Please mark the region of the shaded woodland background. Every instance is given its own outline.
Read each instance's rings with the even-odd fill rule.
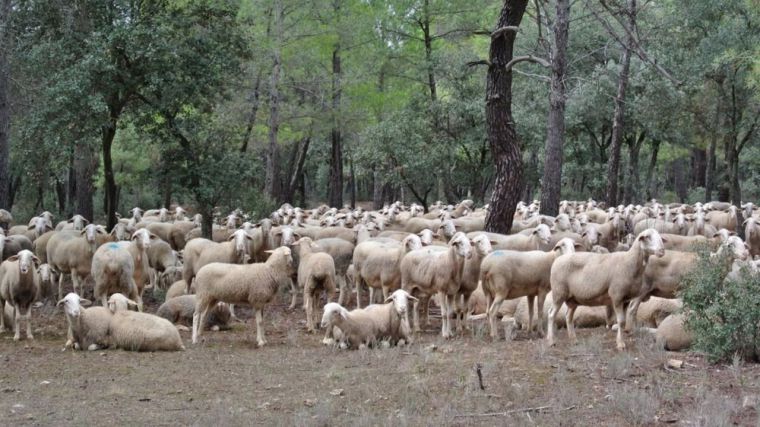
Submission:
[[[114,223],[116,211],[182,203],[209,217],[215,205],[225,212],[239,206],[259,217],[283,201],[306,206],[323,202],[336,206],[370,200],[377,206],[396,199],[428,205],[436,200],[454,202],[469,197],[479,203],[488,202],[495,174],[486,132],[486,74],[491,40],[503,3],[478,0],[317,0],[302,2],[287,0],[132,1],[122,0],[0,0],[0,204],[22,219],[45,209],[67,216],[76,213]],[[760,200],[760,89],[760,4],[756,1],[529,0],[514,43],[515,56],[528,57],[512,67],[512,107],[524,165],[523,198],[594,199],[627,204],[654,198],[663,201]],[[558,53],[564,27],[568,45],[563,59]],[[547,155],[548,139],[563,155]]]

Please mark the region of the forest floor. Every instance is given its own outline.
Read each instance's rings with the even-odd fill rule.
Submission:
[[[32,315],[36,340],[15,343],[8,332],[0,336],[0,419],[4,425],[254,425],[587,425],[758,425],[758,411],[744,402],[760,399],[760,364],[711,365],[694,353],[669,353],[656,349],[651,338],[643,333],[628,336],[629,351],[615,352],[614,334],[603,329],[580,330],[577,344],[571,345],[561,329],[557,347],[547,348],[543,340],[521,332],[513,342],[492,342],[483,323],[453,340],[443,340],[437,336],[440,319],[432,318],[432,325],[409,347],[344,352],[321,345],[321,335],[306,334],[303,311],[289,312],[283,298],[264,312],[268,345],[262,349],[255,345],[255,327],[249,322],[235,325],[231,331],[205,333],[205,342],[193,346],[188,332],[181,332],[187,351],[170,353],[135,353],[118,350],[61,352],[65,339],[65,317],[52,307],[37,308]],[[685,362],[681,368],[666,367],[670,358]],[[250,311],[240,308],[241,318],[250,319]],[[147,311],[155,312],[158,304],[150,303]]]

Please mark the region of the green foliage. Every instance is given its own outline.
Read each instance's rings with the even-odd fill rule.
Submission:
[[[730,262],[723,256],[711,257],[706,249],[699,254],[697,266],[683,278],[681,296],[684,302],[686,317],[686,326],[694,335],[694,348],[706,353],[711,361],[728,361],[735,355],[747,359],[757,360],[760,356],[760,291],[760,277],[745,270],[741,274],[738,280],[724,280]]]

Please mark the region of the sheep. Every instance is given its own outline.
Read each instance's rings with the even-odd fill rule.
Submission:
[[[146,225],[146,229],[157,236],[163,240],[167,242],[171,241],[171,232],[174,226],[172,223],[158,222],[154,222]]]
[[[0,230],[2,230],[7,231],[8,227],[8,226],[12,221],[13,223],[13,217],[10,212],[4,209],[0,208]]]
[[[182,295],[167,300],[157,310],[156,315],[168,320],[183,330],[190,330],[185,326],[192,325],[193,315],[197,300],[196,295]],[[229,330],[231,317],[229,306],[223,302],[219,302],[210,312],[203,329],[215,331]]]
[[[77,214],[68,220],[59,222],[55,229],[56,231],[69,230],[84,230],[85,226],[89,224],[89,221],[82,216]]]
[[[212,263],[205,266],[199,271],[196,280],[196,288],[197,302],[193,317],[193,334],[192,343],[196,344],[201,334],[200,325],[204,324],[209,311],[217,302],[221,301],[231,304],[249,304],[255,309],[257,336],[257,343],[260,347],[266,344],[262,323],[263,317],[263,309],[274,297],[279,287],[288,284],[293,273],[293,260],[290,248],[286,247],[281,247],[271,251],[267,262],[241,265],[234,265],[219,263]]]
[[[676,224],[659,219],[646,219],[635,224],[634,229],[634,234],[638,235],[642,232],[647,229],[654,229],[660,233],[673,234],[682,234],[680,228]]]
[[[130,226],[129,224],[118,222],[114,226],[110,234],[111,234],[116,241],[125,241],[130,240],[131,235],[135,231],[134,227]]]
[[[407,344],[411,343],[412,338],[408,318],[408,300],[417,301],[417,299],[400,289],[393,292],[386,300],[387,304],[372,304],[365,308],[358,308],[350,312],[337,303],[329,303],[325,306],[321,326],[329,330],[335,328],[339,329],[340,333],[343,343],[353,348],[362,348],[366,346],[372,346],[381,341],[387,340],[393,343],[399,343],[402,339]]]
[[[41,264],[37,270],[40,278],[40,292],[39,299],[46,299],[54,296],[56,281],[56,276],[55,272],[50,265],[45,263],[46,264]]]
[[[607,314],[606,307],[598,306],[594,307],[580,306],[575,311],[573,319],[575,327],[582,328],[592,328],[607,325]],[[527,330],[530,319],[527,298],[525,297],[507,301],[517,301],[513,316],[515,320],[515,326]],[[567,308],[565,304],[563,304],[558,314],[557,325],[558,328],[566,328],[565,319]],[[548,293],[543,306],[543,314],[547,320],[549,311],[552,306],[551,292]],[[544,326],[543,322],[540,326]]]
[[[714,234],[718,231],[715,227],[711,225],[706,222],[705,213],[701,211],[697,211],[693,217],[692,224],[687,232],[687,236],[702,235],[709,238],[714,236]]]
[[[162,273],[158,276],[156,284],[157,288],[161,289],[165,289],[169,288],[171,284],[173,284],[178,281],[182,281],[185,283],[182,279],[183,271],[181,264],[180,266],[167,267]],[[155,293],[155,287],[154,290]]]
[[[646,301],[641,303],[637,312],[636,319],[638,324],[648,327],[655,328],[668,316],[681,310],[683,306],[682,302],[678,299],[662,298],[652,296]]]
[[[708,240],[705,236],[701,235],[684,236],[676,234],[671,234],[661,233],[665,246],[665,250],[689,251],[697,249],[701,243],[704,245],[708,244]]]
[[[194,261],[189,258],[189,250],[185,250],[185,265],[183,271],[183,278],[190,287],[193,279],[204,265],[214,262],[220,262],[234,264],[242,264],[247,263],[250,258],[251,250],[250,243],[254,239],[243,230],[236,230],[228,239],[229,241],[222,243],[210,242],[212,243],[199,243],[201,250],[197,257],[194,257]],[[192,248],[194,251],[197,245],[195,243]]]
[[[353,244],[357,243],[356,242],[356,230],[340,227],[328,227],[318,229],[313,239],[317,240],[329,238],[339,238],[347,241]]]
[[[760,256],[760,220],[756,218],[752,217],[748,217],[744,222],[745,230],[745,240],[749,247],[750,252],[750,256],[754,257],[756,256]]]
[[[47,257],[47,244],[50,239],[56,232],[54,231],[49,231],[38,237],[34,242],[34,252],[43,264],[48,262]]]
[[[158,284],[158,279],[161,274],[169,268],[178,266],[180,262],[178,254],[171,247],[168,243],[162,240],[156,239],[154,240],[147,249],[147,257],[149,265],[152,270],[150,276],[150,285],[155,288]]]
[[[179,251],[183,250],[187,242],[186,235],[192,230],[200,227],[201,224],[190,221],[177,221],[173,223],[169,235],[169,239],[168,241],[174,250]]]
[[[109,346],[130,351],[180,351],[185,349],[178,331],[171,322],[161,317],[146,313],[118,309],[112,310],[113,314],[109,324]],[[109,299],[109,308],[115,305],[119,305],[117,301],[127,299],[121,293],[115,293]],[[131,305],[138,304],[131,300],[126,301]]]
[[[47,217],[38,216],[31,219],[29,224],[27,228],[32,233],[23,233],[32,241],[49,231],[53,230],[52,224]]]
[[[15,243],[21,250],[25,250],[34,251],[34,246],[31,239],[24,235],[18,234],[20,235],[11,235],[5,238],[8,240]]]
[[[495,238],[489,235],[494,250],[506,250],[525,251],[540,250],[542,244],[548,245],[551,239],[551,229],[545,224],[540,224],[527,234],[517,234]]]
[[[79,293],[85,279],[90,275],[92,258],[97,248],[105,241],[106,233],[104,227],[89,224],[81,231],[74,230],[59,232],[52,236],[48,242],[47,249],[48,262],[59,274],[58,294],[59,300],[63,298],[62,287],[64,273],[70,273],[72,278],[74,292]]]
[[[555,319],[562,304],[566,303],[568,307],[566,318],[569,339],[575,340],[573,321],[574,312],[578,305],[596,306],[601,305],[612,306],[615,313],[618,326],[616,341],[618,350],[625,349],[625,344],[622,337],[622,329],[625,324],[625,311],[624,304],[637,296],[643,286],[643,277],[650,255],[664,256],[665,250],[660,234],[655,229],[648,229],[639,234],[630,251],[607,254],[577,253],[562,255],[556,259],[551,268],[550,278],[553,304],[549,314],[547,341],[549,345],[553,345],[556,326]]]
[[[0,262],[5,260],[10,257],[17,254],[24,249],[18,242],[11,237],[5,237],[0,235],[0,256],[1,254]]]
[[[195,265],[198,261],[203,250],[216,245],[216,243],[210,240],[202,238],[198,238],[187,242],[183,252],[183,280],[187,286],[187,292],[189,295],[192,283],[196,273],[201,267],[195,268]]]
[[[491,338],[497,338],[497,313],[503,301],[525,296],[527,297],[529,312],[528,330],[533,331],[533,313],[534,299],[538,296],[538,307],[543,307],[546,296],[550,289],[550,273],[554,262],[560,255],[574,253],[577,244],[570,239],[563,239],[557,244],[552,252],[536,251],[521,252],[515,251],[496,250],[484,258],[480,267],[480,278],[488,306],[488,315]],[[541,331],[543,313],[541,309],[537,314],[538,318],[539,331]]]
[[[401,287],[411,295],[415,289],[423,294],[430,295],[437,293],[442,303],[442,323],[441,334],[445,339],[453,336],[450,325],[449,312],[459,288],[465,259],[470,257],[472,252],[470,241],[463,233],[457,232],[449,243],[449,249],[441,251],[435,251],[428,248],[420,249],[409,252],[403,258],[400,266],[402,282]],[[418,302],[415,302],[415,331],[419,328]]]
[[[751,276],[757,276],[760,271],[760,260],[747,261],[735,260],[732,264],[731,268],[726,277],[723,281],[733,280],[735,281],[740,279],[742,276],[742,272],[745,268]]]
[[[183,295],[187,295],[187,291],[186,284],[183,279],[175,282],[170,286],[168,288],[165,295],[165,301],[175,297]],[[194,286],[191,290],[191,292],[195,292]]]
[[[472,256],[465,260],[459,289],[456,297],[457,309],[457,329],[461,331],[465,319],[470,298],[473,292],[477,289],[480,279],[480,275],[481,263],[484,258],[493,251],[493,250],[487,235],[481,234],[471,239],[471,244],[473,248]]]
[[[114,293],[123,293],[135,300],[142,301],[134,278],[135,264],[133,257],[127,247],[128,242],[113,242],[100,246],[96,251],[92,260],[92,275],[95,280],[94,293],[94,298],[101,301],[102,305],[106,307],[108,297]]]
[[[724,228],[730,231],[737,231],[738,223],[738,210],[736,206],[731,205],[726,209],[719,211],[717,210],[708,212],[705,218],[708,223],[718,229]]]
[[[440,224],[440,220],[436,219],[428,219],[417,217],[411,217],[406,223],[404,227],[404,231],[414,234],[418,233],[424,229],[429,229],[433,230],[437,229]]]
[[[335,268],[334,261],[329,254],[318,252],[319,248],[309,237],[303,237],[291,245],[294,247],[299,259],[298,274],[298,286],[303,290],[304,300],[304,307],[306,312],[307,322],[307,330],[312,333],[316,331],[317,321],[314,315],[315,306],[319,291],[324,290],[327,298],[327,302],[332,302],[335,291]]]
[[[77,294],[72,292],[67,294],[64,298],[58,301],[57,306],[63,305],[68,325],[67,332],[67,341],[64,347],[64,350],[71,348],[79,350],[84,349],[93,351],[108,347],[109,343],[109,326],[113,313],[106,307],[90,307],[86,309],[83,307],[91,304],[89,300],[81,299]]]
[[[355,245],[343,239],[335,238],[327,238],[314,241],[321,252],[327,253],[334,259],[336,280],[338,281],[339,292],[338,303],[342,304],[349,299],[346,275],[347,268],[351,264]]]
[[[31,311],[32,305],[37,299],[40,293],[40,280],[36,268],[39,264],[39,260],[30,250],[24,250],[0,263],[0,307],[4,307],[7,300],[13,306],[14,310],[14,341],[18,341],[20,337],[20,321],[23,311],[26,323],[26,337],[29,341],[33,339],[31,324]],[[5,330],[4,316],[0,316],[0,332]]]
[[[666,350],[671,351],[678,351],[686,349],[690,347],[693,340],[693,336],[691,332],[685,328],[685,314],[672,314],[666,317],[659,325],[656,329],[648,329],[655,334],[657,344]]]
[[[374,302],[374,289],[382,289],[384,299],[389,296],[390,292],[401,287],[400,263],[405,254],[413,250],[422,248],[421,239],[415,235],[409,235],[401,242],[379,242],[373,241],[361,243],[356,247],[353,256],[353,263],[355,270],[355,281],[357,296],[357,308],[361,308],[361,289],[363,284],[369,288],[369,303]]]

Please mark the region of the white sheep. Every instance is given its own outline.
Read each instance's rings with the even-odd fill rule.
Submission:
[[[752,257],[760,256],[760,219],[752,217],[748,217],[744,222],[745,230],[745,240],[749,247],[750,253]]]
[[[543,307],[545,298],[551,288],[550,275],[553,264],[558,257],[564,254],[575,253],[576,246],[581,246],[567,237],[557,244],[552,252],[536,251],[521,252],[515,251],[496,250],[484,258],[480,267],[480,277],[488,308],[488,315],[491,336],[495,339],[498,335],[497,322],[497,315],[503,301],[521,297],[527,297],[529,313],[528,320],[528,330],[533,331],[533,315],[534,299],[538,297],[538,307]],[[538,325],[541,332],[543,310],[538,310]]]
[[[553,345],[556,326],[555,318],[562,304],[568,304],[566,322],[570,339],[574,341],[576,336],[573,324],[574,311],[578,305],[598,306],[603,305],[607,306],[611,305],[615,312],[618,328],[616,341],[618,350],[626,348],[622,336],[622,329],[625,325],[625,303],[636,297],[643,286],[643,277],[650,255],[661,257],[665,254],[664,245],[657,230],[649,229],[640,233],[629,251],[606,254],[586,253],[575,253],[562,255],[555,260],[550,275],[553,304],[549,318],[547,340],[549,345]]]
[[[681,313],[679,314],[672,314],[666,317],[659,325],[656,329],[649,328],[648,330],[655,334],[657,344],[666,350],[671,351],[678,351],[690,348],[693,338],[692,333],[685,328],[685,315]]]
[[[204,324],[209,311],[216,303],[220,301],[232,304],[244,304],[252,306],[255,310],[257,333],[257,342],[260,347],[266,343],[262,324],[263,314],[263,308],[272,301],[279,287],[290,283],[290,278],[293,272],[293,260],[290,248],[286,247],[281,247],[270,252],[270,256],[266,262],[241,265],[234,265],[219,263],[212,263],[205,266],[199,271],[196,280],[196,293],[198,300],[193,317],[193,344],[197,343],[201,331],[200,325]]]
[[[445,339],[453,336],[450,325],[449,314],[460,285],[465,258],[470,257],[472,252],[470,241],[464,233],[458,232],[449,243],[449,249],[442,251],[437,251],[426,248],[411,251],[404,256],[401,262],[402,289],[412,294],[415,290],[427,295],[438,294],[439,299],[442,303],[442,327],[441,334]],[[419,326],[419,314],[417,310],[419,303],[415,302],[415,331]]]
[[[62,299],[62,288],[64,273],[70,273],[72,278],[74,292],[81,293],[83,281],[90,275],[92,257],[99,246],[109,238],[102,226],[89,224],[81,231],[74,230],[58,232],[50,238],[46,248],[48,263],[59,273],[58,296]]]
[[[20,337],[20,320],[23,312],[26,323],[26,336],[29,340],[33,339],[31,324],[31,311],[32,305],[38,298],[40,291],[40,280],[36,268],[39,264],[39,260],[30,250],[24,250],[0,263],[0,307],[4,307],[7,300],[13,306],[14,310],[14,340],[18,341]],[[5,330],[4,316],[0,316],[0,333]]]
[[[304,300],[304,306],[306,313],[306,325],[309,332],[315,332],[317,325],[317,318],[313,315],[320,291],[324,291],[328,302],[332,302],[336,288],[335,283],[335,266],[333,258],[328,253],[318,252],[319,248],[309,237],[302,237],[292,245],[299,257],[298,276],[298,286],[303,290]]]
[[[56,304],[59,306],[63,304],[68,325],[67,334],[67,341],[63,349],[73,348],[78,350],[83,349],[93,351],[108,347],[109,343],[109,326],[113,313],[106,307],[93,307],[85,308],[83,307],[91,304],[89,300],[82,299],[74,292],[68,294]]]
[[[470,297],[477,288],[480,281],[481,261],[489,254],[493,251],[490,241],[486,235],[480,234],[471,239],[471,244],[473,248],[472,256],[465,260],[461,281],[456,300],[457,310],[457,329],[461,331],[466,319],[465,320],[468,310]]]
[[[196,295],[182,295],[167,300],[158,308],[156,315],[166,319],[184,330],[190,330],[185,326],[192,326],[192,321],[193,315],[197,301]],[[219,302],[210,312],[203,329],[217,331],[230,329],[231,314],[229,309],[229,305],[223,302]]]
[[[115,307],[109,325],[109,346],[130,351],[177,351],[185,349],[178,331],[170,321],[152,314],[128,311],[121,308],[126,297],[119,293],[115,293],[108,299],[109,308]],[[129,305],[138,304],[132,300],[126,300]]]
[[[538,224],[535,228],[529,231],[526,229],[526,234],[519,233],[517,234],[499,237],[489,234],[488,236],[491,242],[494,250],[506,250],[525,251],[540,250],[542,245],[547,245],[550,243],[552,234],[550,227],[545,224]]]
[[[339,336],[342,342],[353,348],[362,348],[366,346],[372,346],[379,342],[386,340],[393,344],[398,343],[402,340],[407,344],[411,343],[412,336],[408,318],[408,300],[417,301],[417,299],[400,289],[393,292],[385,301],[391,301],[385,304],[372,304],[364,308],[358,308],[350,312],[343,307],[336,303],[329,303],[325,306],[321,326],[329,330],[336,328],[335,336]]]
[[[112,242],[101,246],[97,249],[93,257],[92,264],[92,275],[95,281],[94,292],[94,298],[101,301],[103,307],[107,306],[107,300],[110,295],[114,293],[123,293],[136,300],[140,299],[137,286],[134,280],[134,271],[135,267],[133,258],[126,246],[127,242],[112,243]]]

